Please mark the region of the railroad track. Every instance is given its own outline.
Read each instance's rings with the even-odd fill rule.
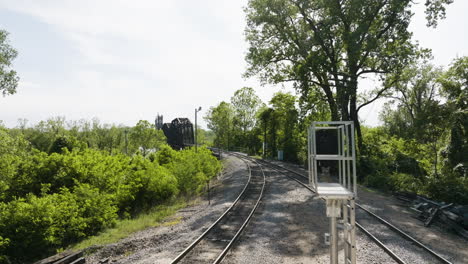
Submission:
[[[241,156],[234,154],[245,161],[249,171],[249,178],[247,183],[241,193],[229,208],[201,235],[170,263],[220,263],[238,238],[243,230],[250,220],[262,198],[266,180],[261,164],[254,160],[247,160],[245,156]]]
[[[356,219],[361,220],[356,222],[356,226],[364,233],[368,236],[392,258],[398,263],[404,264],[407,263],[452,263],[419,241],[390,223],[384,219],[360,205],[357,202],[356,205],[359,210],[356,215]],[[273,163],[262,160],[260,162],[279,171],[283,171],[284,175],[294,180],[315,194],[315,191],[308,186],[308,177],[298,172]],[[401,242],[395,243],[395,238],[388,238],[388,232],[389,230],[405,240],[402,246]],[[373,232],[371,232],[364,227],[363,223],[366,223],[366,226],[372,226]]]

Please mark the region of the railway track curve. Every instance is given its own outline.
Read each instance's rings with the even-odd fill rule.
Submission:
[[[201,235],[186,248],[177,257],[173,259],[171,263],[219,263],[222,261],[229,250],[234,244],[252,217],[260,202],[263,196],[266,180],[261,163],[254,160],[250,160],[241,155],[235,154],[230,154],[241,158],[247,166],[249,173],[249,178],[247,183],[239,195],[230,207]]]

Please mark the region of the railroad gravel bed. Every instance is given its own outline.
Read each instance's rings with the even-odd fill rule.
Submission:
[[[329,224],[328,219],[325,215],[325,205],[323,201],[315,197],[311,192],[295,182],[273,170],[267,169],[267,190],[260,206],[239,240],[231,251],[226,257],[224,263],[329,263],[329,247],[324,244],[324,233],[329,231]],[[357,242],[359,246],[357,251],[358,263],[395,263],[392,259],[382,250],[366,237],[358,233]]]
[[[415,213],[413,212],[400,201],[391,195],[385,194],[365,188],[358,187],[358,203],[365,208],[375,213],[410,235],[443,256],[450,261],[454,263],[468,263],[468,241],[457,235],[435,225],[426,228],[423,223],[415,218]],[[275,163],[297,171],[307,176],[307,171],[298,165],[281,162],[275,162]],[[427,263],[440,263],[435,260],[427,259]],[[411,256],[407,256],[402,259],[411,259]],[[396,247],[402,247],[406,240],[400,245]],[[358,210],[357,216],[361,217],[361,215]],[[360,244],[357,240],[358,251]]]
[[[116,243],[105,246],[101,248],[91,249],[89,251],[94,252],[86,257],[86,263],[133,263],[168,263],[181,252],[220,216],[232,203],[242,190],[248,179],[248,175],[246,166],[244,162],[237,158],[228,156],[224,161],[225,168],[222,175],[218,181],[213,184],[211,191],[211,206],[205,198],[197,200],[194,205],[180,210],[173,216],[160,226],[154,228],[150,228],[136,233]],[[179,222],[176,224],[170,224],[173,222]]]

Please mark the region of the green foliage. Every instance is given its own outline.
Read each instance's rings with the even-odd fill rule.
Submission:
[[[293,82],[294,87],[301,93],[301,99],[315,101],[319,98],[328,105],[331,120],[354,120],[357,132],[358,146],[362,147],[358,114],[360,109],[390,91],[391,85],[386,85],[386,74],[391,73],[399,74],[406,65],[420,55],[418,45],[411,40],[412,34],[408,29],[412,15],[411,9],[413,1],[401,0],[377,1],[373,0],[339,1],[307,0],[296,1],[290,0],[250,0],[245,8],[247,24],[245,32],[249,47],[246,57],[248,65],[245,77],[258,76],[265,83]],[[426,0],[426,12],[430,25],[435,25],[437,20],[444,17],[445,7],[452,0]],[[364,93],[358,84],[361,78],[370,75],[377,76],[382,85],[377,85],[376,89],[370,93]],[[311,93],[316,98],[310,98]]]
[[[163,138],[146,122],[139,122],[136,129],[131,129],[132,145],[147,149],[155,147],[161,150],[146,157],[142,155],[127,156],[121,153],[121,149],[115,148],[108,144],[99,145],[111,137],[99,135],[102,131],[116,132],[111,129],[95,132],[102,128],[94,121],[94,129],[88,131],[84,129],[68,130],[64,127],[64,119],[58,118],[41,123],[43,130],[25,127],[26,121],[17,129],[7,129],[0,126],[0,263],[23,263],[52,254],[57,250],[95,234],[114,225],[119,217],[125,219],[130,218],[168,201],[180,193],[188,196],[199,192],[209,179],[215,176],[221,169],[219,162],[213,157],[208,149],[202,147],[196,152],[192,149],[176,152],[166,145],[162,145]],[[36,149],[34,144],[26,139],[36,140],[38,138],[47,138],[42,146],[47,152]],[[157,139],[147,139],[153,135]]]
[[[145,120],[140,120],[136,125],[130,132],[129,137],[134,146],[138,147],[143,155],[145,157],[149,149],[159,149],[160,147],[166,140],[162,130],[156,130],[152,124]]]
[[[182,193],[189,194],[199,193],[202,189],[208,180],[216,176],[221,169],[220,163],[212,156],[211,151],[204,147],[198,147],[197,153],[194,148],[185,149],[177,153],[170,162],[163,166],[167,168],[174,174],[178,182],[178,188]]]
[[[249,131],[255,126],[256,118],[256,114],[258,110],[262,103],[259,97],[255,93],[254,89],[249,87],[243,87],[235,92],[231,99],[231,104],[233,108],[234,112],[234,121],[233,119],[234,126],[238,126],[243,133],[247,133]]]
[[[19,78],[16,74],[16,71],[12,70],[11,67],[12,61],[17,57],[17,51],[10,46],[7,38],[9,33],[4,30],[0,30],[0,91],[3,96],[16,93],[16,89],[18,84]]]
[[[405,173],[398,173],[396,172],[390,175],[390,177],[391,185],[394,190],[401,192],[403,192],[418,193],[423,185],[420,179],[414,177],[413,175]]]
[[[365,128],[363,131],[365,145],[358,162],[358,170],[361,177],[361,181],[368,186],[390,191],[400,191],[411,192],[425,195],[437,200],[462,204],[468,203],[468,182],[466,177],[459,177],[458,174],[451,170],[438,174],[432,170],[433,164],[432,148],[431,143],[424,144],[420,143],[413,139],[407,140],[402,138],[392,137],[386,133],[384,128]]]
[[[447,119],[449,112],[445,106],[440,102],[440,86],[437,80],[442,75],[442,70],[424,62],[419,65],[411,65],[405,68],[403,72],[389,78],[393,83],[393,87],[397,93],[392,97],[393,100],[387,103],[385,108],[381,115],[385,127],[391,135],[397,136],[407,139],[415,139],[419,142],[427,143],[430,142],[437,142],[438,137],[440,137],[444,127],[447,125]],[[415,137],[416,133],[419,136]],[[391,107],[395,105],[394,109]]]
[[[228,103],[223,101],[215,107],[211,107],[204,118],[207,122],[208,128],[215,134],[214,145],[221,148],[225,149],[229,149],[233,144],[232,140],[234,127],[233,125],[234,111],[232,105]]]
[[[442,154],[444,158],[444,172],[450,174],[456,173],[459,176],[467,177],[468,173],[468,98],[468,57],[463,57],[454,60],[450,68],[443,74],[439,80],[442,86],[442,89],[447,98],[447,102],[446,104],[451,114],[449,118],[449,135]]]
[[[38,257],[43,257],[54,252],[54,249],[94,233],[106,227],[112,226],[116,219],[116,208],[110,201],[110,195],[101,193],[95,188],[83,184],[73,194],[66,188],[57,193],[40,197],[33,195],[14,200],[8,204],[0,203],[0,236],[10,241],[0,255],[6,255],[12,260],[19,262],[25,262]]]
[[[434,176],[430,177],[426,186],[425,187],[425,193],[426,193],[438,200],[443,201],[466,205],[468,204],[468,177],[460,177],[453,173],[451,174],[446,174],[441,177]]]
[[[363,133],[365,145],[358,162],[358,170],[362,181],[369,186],[385,190],[397,190],[401,191],[410,189],[414,187],[411,183],[423,182],[427,174],[427,170],[430,166],[430,157],[425,150],[425,147],[413,140],[407,140],[400,138],[392,137],[385,133],[385,130],[381,128],[364,128]]]

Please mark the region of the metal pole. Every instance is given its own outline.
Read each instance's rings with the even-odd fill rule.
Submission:
[[[195,127],[194,136],[195,150],[197,153],[197,109],[195,109]]]
[[[338,259],[337,236],[337,221],[336,217],[331,217],[330,220],[330,228],[331,232],[330,237],[330,264],[336,264],[338,263]]]
[[[210,206],[210,180],[208,180],[207,182],[208,192],[207,190],[208,198],[208,203]]]
[[[198,143],[197,140],[197,114],[200,110],[201,112],[202,107],[201,106],[197,108],[195,108],[195,125],[194,136],[195,150],[197,153],[197,147]]]

